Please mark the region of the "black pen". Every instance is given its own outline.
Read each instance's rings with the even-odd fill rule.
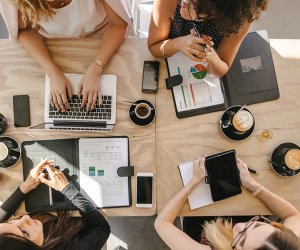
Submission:
[[[248,167],[249,172],[256,174],[258,174],[258,172],[257,171],[253,169]]]
[[[196,23],[193,23],[193,27],[195,32],[197,36],[201,38],[202,37],[195,24]],[[201,45],[205,51],[205,53],[208,53],[207,45],[205,44],[201,44]]]

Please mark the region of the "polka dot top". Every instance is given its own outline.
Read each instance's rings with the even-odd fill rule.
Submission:
[[[172,39],[190,34],[190,31],[193,27],[193,22],[195,23],[198,30],[201,34],[205,34],[211,37],[213,41],[216,48],[218,47],[223,37],[219,34],[215,25],[213,21],[212,20],[208,20],[204,22],[195,21],[187,20],[182,17],[180,13],[180,5],[177,5],[173,21],[172,22],[169,35],[169,38]]]

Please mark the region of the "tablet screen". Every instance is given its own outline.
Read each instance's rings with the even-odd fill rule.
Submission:
[[[235,151],[233,150],[222,152],[222,153],[206,157],[205,164],[206,169],[209,182],[211,188],[212,200],[217,201],[241,193],[240,179],[238,169],[236,163]]]

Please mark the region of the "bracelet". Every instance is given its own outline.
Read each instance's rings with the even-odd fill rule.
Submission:
[[[167,58],[167,56],[165,54],[165,47],[166,43],[164,43],[162,47],[162,52],[163,58]]]
[[[256,196],[261,193],[264,189],[264,186],[260,185],[258,189],[255,191],[254,191],[252,195],[255,197]]]

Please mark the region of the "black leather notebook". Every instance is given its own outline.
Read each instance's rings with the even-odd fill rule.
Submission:
[[[172,92],[176,114],[178,118],[182,118],[207,113],[223,110],[230,106],[237,105],[251,104],[273,100],[279,98],[279,91],[269,42],[267,32],[263,30],[262,31],[252,32],[247,35],[241,45],[231,67],[228,72],[219,82],[213,81],[216,90],[221,86],[223,98],[223,102],[218,103],[214,102],[199,108],[197,105],[193,105],[193,101],[199,99],[203,102],[203,100],[211,98],[211,91],[213,88],[209,87],[208,91],[204,89],[205,84],[212,85],[212,80],[206,80],[207,76],[198,81],[202,86],[201,91],[193,91],[189,89],[190,79],[194,80],[193,76],[201,78],[201,74],[200,67],[196,68],[197,65],[191,68],[187,77],[185,73],[178,70],[178,74],[183,75],[183,80],[182,84],[172,88]],[[175,94],[175,88],[178,89],[180,87],[185,90],[185,97],[184,101],[190,102],[187,109],[181,110],[179,106],[178,95]],[[180,68],[174,64],[172,58],[167,58],[167,64],[169,76],[176,75],[174,68]],[[190,62],[191,64],[196,64],[196,62]],[[176,53],[174,56],[179,57]],[[177,62],[181,61],[177,58]],[[206,94],[210,91],[210,95]]]
[[[76,187],[80,190],[98,207],[114,207],[131,206],[132,201],[131,196],[131,175],[133,175],[132,167],[130,167],[129,146],[129,142],[128,137],[104,137],[92,138],[70,139],[47,140],[35,141],[23,141],[22,146],[23,180],[26,179],[31,169],[40,162],[41,158],[48,157],[49,160],[54,160],[55,164]],[[71,202],[61,193],[50,188],[42,182],[37,188],[28,193],[25,200],[25,209],[29,212],[45,211],[74,210],[75,208]],[[123,154],[126,163],[119,166],[116,160],[122,157],[119,149],[119,145],[124,146],[126,155]],[[93,189],[92,192],[86,188],[83,189],[82,186],[87,187],[89,183],[98,186],[98,190]],[[112,201],[104,197],[113,197],[114,194],[118,199]],[[102,201],[101,205],[97,204],[97,197]],[[88,147],[84,147],[86,143],[92,146],[92,150]],[[123,198],[124,203],[119,202],[119,197]],[[123,184],[124,190],[119,190]],[[117,197],[119,191],[123,194]],[[122,141],[122,145],[118,143],[118,140]],[[79,152],[80,146],[82,151]],[[103,161],[106,163],[104,167]]]
[[[274,66],[269,42],[267,32],[263,30],[262,31],[252,32],[248,34],[242,43],[230,69],[222,81],[225,95],[224,96],[226,107],[234,105],[252,104],[278,99],[280,95]]]

